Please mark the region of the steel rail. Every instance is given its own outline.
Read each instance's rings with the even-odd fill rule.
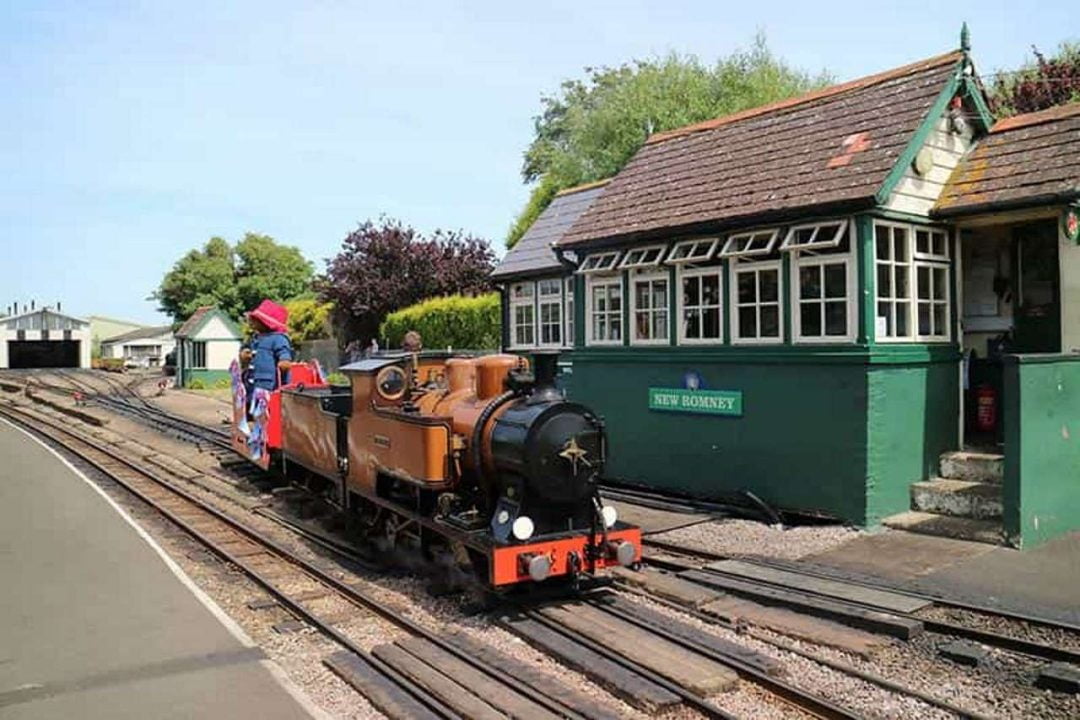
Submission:
[[[795,654],[822,665],[900,694],[908,695],[939,708],[971,720],[989,720],[988,717],[960,707],[922,691],[830,658],[813,654],[794,645],[758,632],[750,628],[747,633],[754,639],[771,645],[781,650]],[[736,624],[703,612],[697,608],[679,603],[649,592],[645,589],[615,581],[620,590],[645,597],[652,601],[688,615],[706,623],[718,625],[732,631],[737,631]]]
[[[652,626],[646,621],[616,607],[598,602],[594,599],[588,600],[592,606],[662,637],[674,643],[736,670],[740,676],[746,677],[788,703],[823,720],[861,720],[862,716],[839,706],[821,697],[778,679],[738,658],[717,651],[702,644],[671,632],[663,628]]]
[[[921,622],[927,631],[971,639],[997,648],[1027,655],[1039,659],[1080,664],[1080,652],[987,630],[979,629],[956,623],[922,617],[916,613],[886,610],[874,605],[844,598],[839,598],[809,589],[798,588],[798,592],[824,598],[847,606],[884,612],[894,616]],[[682,553],[715,559],[735,559],[752,564],[786,570],[798,574],[844,582],[850,582],[845,578],[831,577],[825,574],[809,573],[770,563],[757,562],[743,558],[734,558],[704,551],[700,552],[683,548]],[[793,588],[782,583],[748,577],[703,566],[700,571],[767,587],[788,590]],[[898,594],[925,600],[931,603],[968,610],[976,610],[959,602],[953,602],[899,590],[894,590]],[[1048,628],[1077,632],[1072,626],[1043,619],[1035,622]],[[1017,621],[1028,621],[1007,612],[984,609],[978,611]],[[855,581],[850,584],[876,589],[894,591],[890,586]],[[642,543],[653,544],[647,540]],[[650,562],[646,556],[645,562]]]
[[[377,599],[338,579],[273,540],[262,536],[257,531],[170,482],[163,480],[139,465],[63,427],[32,417],[28,420],[17,418],[11,408],[0,408],[0,414],[25,426],[36,423],[65,434],[120,463],[192,504],[285,561],[294,565],[317,581],[329,587],[348,599],[414,635],[440,647],[472,667],[555,713],[572,720],[584,720],[583,716],[568,706],[477,658],[400,613],[395,612]],[[66,445],[70,450],[189,533],[214,553],[248,572],[242,560],[233,556],[169,511],[98,463]],[[338,631],[324,623],[290,598],[282,598],[287,606],[294,609],[314,626],[353,652],[358,648]],[[252,572],[252,577],[276,597],[280,592],[266,579]],[[386,664],[377,658],[360,656],[369,663]]]

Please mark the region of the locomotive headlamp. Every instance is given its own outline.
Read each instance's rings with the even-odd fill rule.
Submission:
[[[616,508],[610,505],[604,505],[602,508],[601,513],[605,527],[610,528],[614,526],[618,518],[618,514]]]
[[[515,538],[522,541],[529,539],[532,536],[535,529],[534,523],[529,517],[522,515],[515,519],[512,526],[512,532]]]

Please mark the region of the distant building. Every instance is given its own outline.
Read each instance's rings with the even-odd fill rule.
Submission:
[[[207,385],[228,377],[228,368],[233,359],[237,357],[241,346],[242,333],[229,316],[217,307],[205,306],[197,309],[175,333],[177,355],[176,368],[177,385],[188,388],[196,378]]]
[[[57,310],[45,307],[0,319],[0,368],[5,369],[53,367],[90,368],[90,324],[85,320],[61,313]]]
[[[96,315],[91,315],[86,318],[89,323],[92,350],[98,350],[102,341],[108,338],[112,338],[133,331],[142,329],[147,326],[139,323]]]
[[[164,363],[164,357],[175,349],[176,342],[170,325],[154,327],[141,328],[113,337],[101,341],[101,357],[108,359],[123,359],[126,366],[141,367],[161,367]]]

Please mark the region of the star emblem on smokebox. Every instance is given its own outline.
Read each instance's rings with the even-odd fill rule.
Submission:
[[[574,475],[578,475],[578,462],[582,463],[586,466],[591,467],[591,463],[586,459],[587,451],[579,446],[576,441],[576,437],[571,437],[566,443],[561,452],[557,454],[570,462]]]

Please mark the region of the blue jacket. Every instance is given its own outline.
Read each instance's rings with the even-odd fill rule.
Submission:
[[[254,386],[271,390],[276,389],[278,382],[278,373],[277,368],[278,362],[284,360],[290,361],[294,358],[290,341],[286,335],[278,332],[255,335],[247,345],[253,354],[251,365]],[[283,373],[283,381],[287,381],[287,374]]]

